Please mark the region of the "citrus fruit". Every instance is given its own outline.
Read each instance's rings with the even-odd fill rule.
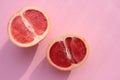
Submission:
[[[10,19],[8,23],[8,33],[11,41],[15,44],[20,47],[28,47],[33,46],[39,42],[46,37],[50,27],[50,21],[46,13],[46,12],[41,9],[37,7],[31,6],[27,7],[25,7],[21,9],[13,15]]]
[[[88,44],[85,39],[81,36],[76,34],[66,34],[68,35],[64,35],[54,40],[48,45],[47,52],[47,59],[50,64],[56,68],[60,70],[67,71],[68,71],[80,66],[81,65],[85,62],[87,58],[89,53],[89,49]]]

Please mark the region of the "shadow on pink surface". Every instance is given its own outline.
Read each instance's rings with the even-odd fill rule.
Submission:
[[[3,73],[1,74],[0,75],[0,80],[18,80],[19,76],[20,78],[21,76],[25,71],[28,67],[31,62],[34,55],[36,51],[37,47],[38,46],[36,46],[29,48],[22,48],[18,47],[11,43],[12,42],[8,40],[0,50],[0,73]]]
[[[44,58],[39,65],[38,65],[36,69],[32,74],[30,78],[30,80],[41,80],[39,79],[44,80],[67,80],[69,76],[70,72],[70,71],[65,72],[67,71],[62,71],[58,70],[49,64],[46,58]]]

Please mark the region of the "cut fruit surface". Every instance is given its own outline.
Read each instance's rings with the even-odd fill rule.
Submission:
[[[20,10],[13,15],[10,19],[8,25],[8,33],[11,41],[17,45],[17,46],[24,47],[28,47],[33,46],[46,37],[50,27],[50,22],[48,17],[46,13],[41,9],[37,7],[33,7],[33,6],[31,7],[25,7]]]
[[[74,34],[67,34],[69,35],[60,36],[62,37],[55,39],[57,40],[52,41],[48,47],[47,52],[47,58],[50,63],[51,64],[55,67],[61,70],[72,70],[74,68],[79,66],[84,63],[88,56],[89,50],[88,45],[85,39],[82,37],[78,35]]]

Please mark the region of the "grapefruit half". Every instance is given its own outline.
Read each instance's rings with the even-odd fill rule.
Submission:
[[[76,34],[66,34],[68,35],[64,35],[52,41],[48,46],[47,50],[47,54],[46,56],[49,63],[56,68],[60,70],[67,71],[68,71],[80,66],[81,65],[85,62],[87,58],[89,53],[89,49],[88,44],[85,39],[81,36]]]
[[[13,15],[10,19],[8,23],[8,33],[11,41],[15,44],[20,47],[29,47],[33,46],[39,42],[46,37],[49,31],[50,27],[50,21],[47,14],[46,13],[46,12],[39,8],[34,6],[28,6],[30,7],[25,7],[21,9]]]

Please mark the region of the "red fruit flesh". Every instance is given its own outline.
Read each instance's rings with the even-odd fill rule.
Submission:
[[[63,41],[58,41],[60,42],[57,42],[51,47],[50,52],[50,57],[53,62],[59,66],[66,67],[70,66],[71,64],[70,60],[67,58],[67,55],[65,47]]]
[[[68,67],[72,65],[72,64],[76,64],[82,61],[84,58],[86,54],[86,47],[84,43],[81,39],[74,37],[68,37],[64,40],[66,41],[61,41],[54,43],[50,49],[50,57],[53,62],[54,63],[59,66],[64,67]]]
[[[32,27],[33,27],[36,34],[40,35],[44,33],[47,28],[47,20],[45,16],[43,15],[44,14],[36,10],[31,10],[33,9],[25,11],[23,15],[24,15],[24,17],[29,21],[27,22],[31,23]]]
[[[86,48],[84,42],[78,38],[74,37],[70,38],[72,37],[69,37],[65,39],[66,44],[70,54],[71,54],[71,57],[72,63],[78,63],[83,60],[86,54]]]
[[[33,37],[33,33],[30,32],[25,26],[25,25],[22,20],[21,16],[16,16],[13,20],[11,24],[11,33],[14,39],[19,42],[22,43],[28,43],[33,41],[34,40]]]

